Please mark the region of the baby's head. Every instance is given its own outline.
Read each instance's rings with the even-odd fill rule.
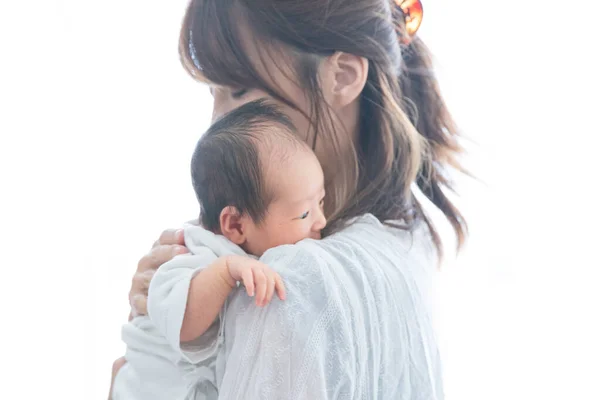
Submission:
[[[260,100],[248,103],[230,112],[214,123],[199,141],[192,159],[192,178],[195,191],[200,204],[200,221],[205,229],[221,234],[242,247],[246,252],[259,256],[270,248],[285,244],[293,244],[305,238],[320,239],[326,220],[323,213],[324,185],[323,171],[316,157],[310,148],[296,136],[294,127],[285,115],[281,113],[273,106]]]

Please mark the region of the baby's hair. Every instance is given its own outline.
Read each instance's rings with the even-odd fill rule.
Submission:
[[[214,123],[199,140],[192,158],[191,169],[193,186],[200,205],[200,222],[205,229],[220,233],[220,214],[224,208],[230,206],[235,207],[240,215],[246,214],[251,217],[254,223],[260,224],[263,220],[270,204],[274,199],[275,193],[265,179],[267,164],[273,162],[277,163],[282,162],[293,151],[304,148],[310,151],[306,144],[296,136],[295,128],[287,116],[279,111],[276,106],[263,100],[257,100],[245,104],[228,113]]]

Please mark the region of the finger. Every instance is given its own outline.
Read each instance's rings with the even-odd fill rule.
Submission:
[[[252,271],[251,269],[246,269],[242,274],[242,280],[249,296],[252,297],[255,295],[255,284]]]
[[[267,279],[263,271],[255,269],[253,270],[254,274],[254,278],[256,289],[256,306],[263,306],[267,288]]]
[[[132,286],[129,293],[129,299],[131,308],[130,320],[139,315],[146,315],[146,307],[145,303],[147,300],[148,291],[150,282],[155,271],[150,270],[134,275],[132,282]]]
[[[267,278],[267,283],[266,298],[264,302],[265,305],[269,303],[272,299],[275,288],[275,279],[273,271],[268,273],[265,273],[265,274]]]
[[[130,299],[137,295],[147,295],[149,287],[150,282],[155,271],[150,270],[139,273],[136,273],[132,279],[132,282],[129,294]]]
[[[132,312],[133,316],[142,315],[147,315],[147,296],[142,294],[137,294],[133,296],[132,295],[131,301],[130,299],[132,310]]]
[[[285,300],[286,298],[286,291],[285,286],[282,279],[279,274],[275,274],[275,288],[277,292],[278,296],[281,300]]]
[[[142,272],[148,270],[154,270],[158,269],[161,265],[169,261],[177,255],[186,253],[189,251],[184,246],[174,245],[160,245],[160,246],[153,248],[150,252],[139,260],[137,270],[138,272]]]
[[[178,245],[185,246],[184,238],[183,229],[170,229],[162,232],[159,238],[158,243],[160,245]]]

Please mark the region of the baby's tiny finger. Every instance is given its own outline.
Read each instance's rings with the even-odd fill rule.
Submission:
[[[267,276],[267,284],[266,299],[264,303],[265,305],[269,303],[272,299],[275,288],[275,284],[276,284],[274,275],[275,274],[271,273],[270,274],[266,274]]]
[[[256,306],[263,306],[267,288],[267,279],[263,271],[259,270],[254,270],[254,277],[256,285]]]
[[[248,269],[242,273],[242,280],[249,296],[252,297],[255,295],[255,284],[252,271],[251,269]]]
[[[285,300],[286,296],[286,291],[284,283],[279,274],[275,274],[275,288],[278,294],[278,296],[281,300]]]

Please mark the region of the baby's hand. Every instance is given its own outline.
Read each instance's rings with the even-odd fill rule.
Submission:
[[[258,261],[251,258],[233,255],[226,258],[227,267],[230,275],[235,281],[239,281],[243,283],[249,296],[256,296],[256,305],[262,307],[269,303],[273,296],[274,291],[277,291],[277,295],[281,300],[285,300],[286,293],[284,285],[280,276],[266,265]]]

